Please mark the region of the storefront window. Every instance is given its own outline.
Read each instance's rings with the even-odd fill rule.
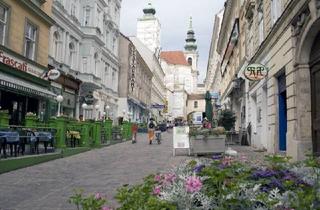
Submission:
[[[7,29],[7,17],[8,9],[5,7],[1,5],[0,6],[0,44],[3,45],[5,44],[5,37]]]
[[[37,28],[33,25],[31,23],[27,22],[26,24],[25,33],[25,57],[30,58],[28,59],[34,60],[35,58],[36,40],[37,32]]]

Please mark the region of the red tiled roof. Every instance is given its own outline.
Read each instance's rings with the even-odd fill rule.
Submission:
[[[189,66],[188,62],[187,62],[183,52],[181,51],[162,51],[160,55],[161,59],[165,60],[166,62],[170,64],[181,65],[185,65]]]

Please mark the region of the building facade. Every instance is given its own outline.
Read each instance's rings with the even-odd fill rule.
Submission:
[[[119,88],[119,110],[122,110],[123,118],[129,118],[131,122],[146,123],[149,117],[151,112],[150,108],[151,104],[151,100],[152,80],[153,74],[150,68],[144,60],[130,39],[121,34],[120,37],[120,49],[119,47],[120,55],[120,70],[119,81],[121,81],[121,88]]]
[[[218,44],[222,61],[219,69],[221,73],[222,99],[237,113],[238,121],[237,127],[252,125],[251,144],[256,147],[263,148],[273,153],[284,152],[296,160],[303,159],[307,152],[313,151],[316,155],[320,152],[319,118],[319,46],[320,2],[316,0],[299,1],[295,0],[280,0],[252,1],[227,1],[225,8],[220,34],[226,34],[230,36],[219,37]],[[266,66],[269,70],[267,77],[257,82],[248,81],[243,75],[246,65],[256,63]],[[232,53],[227,51],[232,48]],[[239,31],[235,30],[238,26]],[[228,41],[225,37],[229,37]],[[234,45],[233,47],[225,47]]]
[[[56,94],[50,91],[50,82],[43,79],[43,75],[48,71],[48,51],[50,28],[55,22],[51,17],[51,9],[52,1],[30,0],[4,0],[0,2],[0,97],[0,105],[2,110],[8,110],[11,125],[22,125],[24,121],[25,117],[28,112],[38,115],[42,119],[50,117],[50,111],[54,106]]]
[[[61,93],[69,104],[70,107],[63,106],[63,113],[78,118],[81,116],[87,119],[102,119],[107,112],[110,118],[115,119],[118,117],[118,90],[119,68],[119,25],[121,1],[117,0],[97,0],[93,1],[83,0],[73,0],[69,1],[63,0],[53,0],[53,17],[57,24],[51,29],[50,38],[50,51],[49,60],[51,65],[62,73],[65,77],[74,82],[79,80],[82,84],[77,87],[68,87],[63,83],[58,81],[53,83],[57,92]]]

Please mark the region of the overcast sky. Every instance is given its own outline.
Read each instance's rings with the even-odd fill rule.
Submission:
[[[122,0],[121,16],[120,31],[127,36],[136,36],[136,29],[137,19],[143,16],[142,9],[151,1],[156,10],[156,15],[159,19],[162,27],[161,32],[161,45],[163,51],[172,50],[184,50],[185,40],[188,28],[189,16],[193,16],[193,27],[195,31],[195,35],[197,40],[199,55],[199,67],[200,73],[199,82],[203,82],[207,66],[210,44],[214,19],[214,15],[220,11],[223,8],[224,0]]]

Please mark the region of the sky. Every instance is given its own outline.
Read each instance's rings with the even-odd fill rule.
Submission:
[[[120,31],[127,36],[136,36],[136,31],[137,19],[143,16],[142,8],[143,10],[150,1],[156,10],[156,15],[160,21],[161,25],[161,46],[163,51],[176,50],[184,50],[185,40],[186,39],[189,22],[189,17],[192,16],[193,20],[193,26],[198,45],[199,57],[199,61],[198,68],[200,72],[199,83],[202,83],[205,77],[207,66],[214,20],[214,15],[218,13],[223,7],[225,0],[122,0],[120,22]]]

